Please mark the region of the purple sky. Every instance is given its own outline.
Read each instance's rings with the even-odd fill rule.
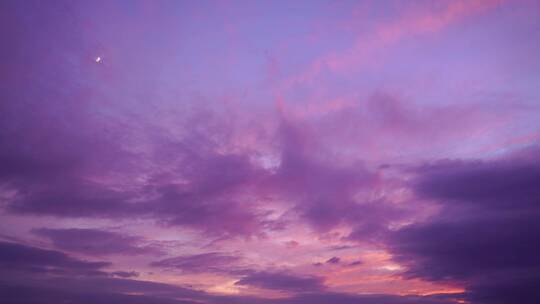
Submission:
[[[540,1],[169,1],[0,1],[0,302],[38,304],[69,303],[236,304],[538,304],[540,298]]]

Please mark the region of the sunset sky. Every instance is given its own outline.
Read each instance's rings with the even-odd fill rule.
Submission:
[[[66,1],[2,0],[0,12],[0,303],[57,304],[135,303],[147,304],[540,304],[540,1],[388,1],[282,1],[179,1]]]

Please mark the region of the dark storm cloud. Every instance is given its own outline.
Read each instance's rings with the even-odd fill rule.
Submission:
[[[42,228],[33,230],[34,234],[50,239],[56,248],[69,251],[78,252],[90,255],[122,254],[126,255],[159,253],[159,249],[148,246],[140,245],[143,241],[142,238],[130,236],[104,230],[94,229],[52,229]]]
[[[396,260],[409,268],[405,275],[436,281],[447,281],[463,283],[467,287],[469,298],[475,303],[537,303],[539,297],[538,288],[534,287],[539,278],[540,268],[540,200],[540,158],[535,149],[534,157],[520,158],[511,156],[505,159],[485,162],[465,161],[447,161],[418,168],[415,189],[420,197],[432,199],[441,205],[442,212],[427,222],[408,226],[391,235],[390,249]]]

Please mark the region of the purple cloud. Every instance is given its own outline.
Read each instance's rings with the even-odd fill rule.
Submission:
[[[175,257],[162,260],[151,263],[151,266],[173,269],[177,269],[188,273],[219,272],[231,272],[234,267],[242,258],[217,252],[210,252],[201,254],[182,256]]]
[[[134,207],[126,204],[129,194],[109,189],[105,186],[89,182],[77,181],[68,181],[63,179],[57,183],[53,182],[37,185],[26,185],[21,188],[21,193],[12,201],[8,207],[8,211],[18,214],[47,215],[51,215],[59,217],[93,217],[102,218],[124,216],[129,216],[137,213]]]
[[[78,303],[93,303],[97,301],[105,303],[142,303],[165,304],[192,304],[196,303],[213,304],[238,303],[273,304],[296,303],[300,304],[311,303],[372,303],[407,304],[411,303],[434,304],[454,303],[435,296],[423,297],[409,297],[377,295],[363,296],[323,292],[324,286],[321,278],[311,277],[302,277],[284,273],[253,272],[237,282],[238,285],[251,286],[283,291],[300,291],[302,294],[280,299],[271,299],[248,296],[239,296],[217,295],[182,287],[160,283],[127,279],[123,278],[137,276],[135,272],[116,271],[111,273],[99,272],[100,269],[110,264],[102,262],[89,262],[72,258],[58,251],[46,250],[14,243],[0,243],[0,263],[5,271],[0,277],[0,296],[4,303],[10,304],[14,303],[43,304],[74,301]],[[312,293],[305,296],[305,292]]]
[[[33,273],[58,274],[107,275],[102,269],[103,268],[111,265],[107,262],[93,262],[76,259],[67,255],[62,252],[37,248],[15,243],[0,242],[0,264],[5,271],[4,275],[11,273]]]
[[[398,219],[407,215],[407,211],[381,199],[374,199],[370,197],[360,195],[363,191],[369,193],[381,185],[383,181],[378,173],[367,168],[359,162],[340,164],[333,160],[328,160],[325,155],[318,155],[311,151],[325,152],[324,148],[316,144],[316,138],[311,136],[303,125],[296,125],[292,122],[282,118],[279,131],[280,141],[281,162],[271,180],[278,194],[294,203],[294,210],[318,232],[326,232],[341,224],[347,224],[354,227],[352,238],[359,240],[373,240],[386,230],[389,222]]]
[[[362,261],[358,260],[359,261],[354,261],[348,264],[350,266],[355,266],[362,265],[363,263]]]
[[[338,257],[333,257],[329,259],[325,262],[328,264],[337,264],[339,263],[341,259]]]
[[[282,272],[254,272],[244,277],[235,283],[235,285],[244,286],[250,286],[260,288],[282,291],[307,292],[321,291],[325,289],[324,280],[319,277],[309,276],[311,277],[299,276]]]
[[[6,304],[12,304],[23,302],[30,304],[45,304],[63,302],[75,302],[85,304],[89,304],[97,302],[108,303],[193,304],[197,303],[214,304],[225,304],[229,303],[246,304],[306,304],[310,303],[319,304],[329,304],[336,303],[351,304],[355,303],[370,304],[451,304],[456,303],[453,298],[446,295],[414,296],[368,295],[356,295],[337,293],[323,293],[303,294],[287,298],[273,299],[244,296],[218,296],[170,285],[131,280],[111,279],[104,279],[100,280],[77,280],[70,282],[65,280],[55,281],[56,284],[68,284],[70,291],[51,287],[46,283],[38,286],[16,285],[11,285],[0,282],[0,295]],[[128,293],[140,292],[142,290],[149,295],[133,295]],[[103,289],[98,287],[110,286]]]
[[[128,271],[114,271],[116,272],[111,272],[111,276],[112,275],[116,277],[125,278],[138,277],[139,275],[139,273],[134,271],[126,272]]]
[[[540,238],[540,208],[537,202],[540,193],[537,186],[540,182],[540,167],[537,156],[529,159],[512,158],[490,161],[462,161],[442,162],[417,169],[418,177],[415,182],[415,189],[419,196],[436,200],[442,207],[441,213],[424,223],[412,224],[398,231],[391,236],[390,247],[396,261],[408,267],[406,275],[436,281],[447,281],[464,283],[468,289],[470,299],[479,303],[504,303],[518,299],[520,303],[534,303],[538,297],[538,290],[532,286],[540,279],[537,274],[540,269],[540,248],[536,240]]]
[[[92,229],[79,229],[75,228],[69,229],[54,229],[43,228],[32,231],[37,235],[50,239],[56,248],[63,250],[82,253],[90,255],[125,254],[156,254],[160,252],[157,248],[148,246],[140,245],[143,240],[138,237],[124,235],[117,233],[104,230]]]

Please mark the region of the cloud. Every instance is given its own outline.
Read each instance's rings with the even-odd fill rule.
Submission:
[[[51,215],[59,217],[96,217],[100,218],[109,217],[127,216],[137,214],[133,207],[125,203],[129,196],[125,193],[109,189],[105,186],[90,182],[74,181],[62,181],[59,183],[50,182],[47,186],[29,186],[24,188],[8,206],[8,211],[19,214],[47,215]]]
[[[283,116],[279,130],[281,161],[274,174],[270,179],[273,189],[278,196],[292,203],[294,211],[317,232],[326,232],[340,225],[345,224],[353,226],[357,231],[358,240],[376,238],[379,232],[384,231],[388,222],[406,214],[382,199],[373,199],[368,195],[380,187],[382,183],[380,175],[376,172],[370,170],[360,162],[352,161],[341,163],[335,158],[331,157],[332,153],[323,147],[317,141],[317,136],[311,133],[308,127],[300,122],[292,121]]]
[[[66,303],[139,303],[168,304],[191,304],[200,303],[203,299],[207,304],[211,296],[206,293],[171,285],[144,281],[110,278],[79,278],[61,277],[47,280],[36,280],[22,283],[4,282],[0,281],[0,293],[4,302],[9,304],[22,302],[31,304]]]
[[[151,263],[151,266],[158,267],[177,269],[187,273],[219,272],[231,272],[234,267],[242,258],[218,252],[210,252],[201,254],[181,256],[166,259]]]
[[[330,304],[334,303],[347,304],[398,304],[453,304],[457,303],[455,298],[452,296],[443,295],[421,296],[404,296],[382,295],[358,295],[327,292],[329,293],[310,293],[302,294],[292,298],[283,300],[276,300],[269,303],[282,304]]]
[[[306,292],[321,291],[325,289],[323,278],[311,276],[310,277],[300,276],[282,272],[254,272],[244,277],[235,283],[235,285],[244,286],[248,286],[267,289],[282,291]]]
[[[359,195],[362,191],[366,193],[382,184],[381,176],[358,161],[340,163],[321,152],[327,152],[301,121],[292,121],[282,116],[276,136],[279,140],[274,147],[279,155],[280,161],[277,167],[267,168],[256,162],[248,151],[221,151],[231,143],[227,136],[215,131],[229,128],[227,119],[204,109],[197,109],[186,115],[186,120],[198,118],[197,124],[179,139],[151,133],[155,138],[152,144],[154,152],[148,156],[142,155],[150,165],[140,169],[137,164],[138,155],[127,152],[120,171],[108,180],[100,180],[93,175],[107,175],[107,171],[94,161],[110,157],[108,150],[98,151],[87,160],[86,137],[82,136],[80,147],[68,153],[78,160],[68,171],[51,166],[43,179],[24,175],[12,180],[16,193],[7,205],[7,211],[18,214],[49,215],[68,218],[79,217],[117,219],[129,219],[137,217],[156,219],[169,226],[179,226],[196,230],[210,236],[227,237],[262,235],[264,231],[283,227],[282,222],[268,219],[268,212],[260,208],[263,202],[280,200],[289,204],[289,210],[297,214],[315,230],[325,232],[341,224],[354,225],[355,240],[375,238],[393,220],[402,216],[404,210],[399,210],[384,200],[376,200]],[[132,183],[130,176],[144,175],[144,182]],[[50,158],[42,158],[45,163],[60,157],[53,154]],[[61,149],[53,144],[50,149]]]
[[[356,261],[354,261],[348,264],[350,266],[355,266],[362,265],[363,263],[362,261],[358,260]]]
[[[43,228],[33,230],[34,234],[50,239],[55,247],[59,249],[91,255],[97,255],[120,254],[128,255],[139,254],[156,254],[160,252],[157,248],[141,245],[143,240],[138,237],[124,235],[117,233],[104,230],[94,229],[79,229],[75,228],[69,229],[54,229]]]
[[[94,303],[98,301],[104,303],[197,303],[190,300],[194,298],[209,299],[207,293],[166,284],[144,281],[130,280],[124,278],[138,276],[136,272],[117,271],[109,273],[102,270],[112,264],[105,262],[91,262],[71,257],[60,251],[48,250],[15,243],[0,242],[0,266],[4,270],[0,275],[0,292],[3,303],[53,303],[74,301],[78,303]],[[134,292],[140,295],[133,296]]]
[[[0,296],[6,304],[24,303],[31,304],[46,304],[72,302],[84,304],[98,303],[171,304],[193,304],[197,303],[212,304],[330,304],[336,303],[345,304],[382,304],[455,304],[454,299],[445,295],[419,296],[364,295],[356,295],[337,293],[310,293],[285,298],[273,299],[245,296],[221,296],[190,290],[175,286],[142,281],[114,279],[103,279],[101,280],[58,280],[54,281],[55,287],[51,284],[43,283],[36,286],[18,285],[0,282]],[[66,288],[57,288],[65,284]],[[133,294],[141,292],[145,294]]]
[[[68,290],[56,288],[44,288],[19,285],[4,284],[0,283],[0,293],[3,303],[8,304],[24,303],[31,304],[77,303],[84,304],[100,303],[117,304],[123,303],[142,304],[195,304],[198,302],[169,299],[158,297],[139,295],[133,295],[112,293],[100,292],[76,292]]]
[[[322,278],[301,276],[280,272],[257,272],[251,271],[235,284],[242,286],[248,286],[288,292],[301,293],[278,299],[271,299],[251,296],[219,295],[184,287],[155,282],[135,280],[125,278],[137,276],[136,272],[115,271],[109,274],[100,270],[111,264],[103,262],[89,262],[70,257],[63,253],[19,244],[0,242],[0,265],[3,271],[0,277],[0,296],[2,303],[11,304],[19,303],[40,304],[72,302],[81,303],[138,303],[167,304],[226,304],[230,303],[245,304],[267,304],[348,303],[378,303],[401,304],[417,303],[428,304],[448,304],[453,302],[432,297],[409,297],[378,295],[364,296],[325,292]],[[196,267],[202,267],[201,263],[195,263]],[[199,256],[190,260],[202,259]],[[183,263],[184,266],[191,263]]]
[[[14,243],[0,242],[0,264],[7,273],[33,273],[58,274],[107,275],[101,269],[110,265],[110,263],[104,262],[93,262],[76,259],[69,256],[61,252],[57,251],[42,249]]]
[[[409,225],[391,235],[389,246],[395,260],[407,267],[406,275],[434,281],[443,281],[464,284],[469,292],[468,296],[475,303],[508,303],[520,299],[519,303],[535,303],[539,292],[532,286],[539,280],[540,266],[540,247],[537,241],[540,237],[540,206],[538,205],[540,176],[540,164],[538,154],[533,157],[523,158],[520,154],[508,156],[500,160],[484,161],[444,161],[417,168],[415,172],[419,175],[413,183],[418,196],[433,200],[443,208],[440,213],[426,222]]]
[[[260,232],[264,224],[251,200],[254,184],[266,174],[264,170],[253,164],[248,155],[240,153],[218,152],[219,145],[227,144],[226,139],[216,141],[219,137],[212,125],[218,125],[220,130],[227,131],[225,118],[213,115],[199,109],[186,114],[186,122],[197,117],[201,119],[200,128],[192,127],[188,133],[178,137],[155,134],[153,128],[146,130],[153,139],[152,147],[156,152],[149,155],[132,151],[136,145],[146,145],[143,141],[126,148],[126,143],[113,140],[120,133],[127,142],[130,132],[123,127],[113,128],[114,132],[101,134],[95,126],[103,117],[84,113],[89,109],[65,107],[61,104],[51,103],[47,107],[36,104],[33,113],[47,117],[54,115],[56,110],[68,117],[70,129],[54,123],[42,128],[32,118],[5,116],[0,125],[5,130],[10,129],[10,124],[20,125],[16,134],[0,131],[0,144],[10,148],[0,151],[0,163],[7,168],[0,175],[0,184],[15,192],[6,205],[6,210],[14,214],[27,215],[45,215],[63,218],[103,218],[110,219],[142,217],[155,219],[172,226],[183,226],[216,236],[248,236]],[[52,138],[45,146],[39,142],[44,138]],[[138,176],[144,176],[144,182],[132,182]],[[30,145],[40,146],[40,149],[26,149]],[[141,164],[148,161],[149,165],[143,168]],[[125,121],[127,126],[134,121]],[[17,106],[10,103],[8,108]],[[61,100],[68,98],[62,95]],[[79,120],[74,118],[84,116]]]
[[[177,164],[183,178],[186,182],[179,184],[165,180],[156,182],[147,186],[147,191],[156,198],[148,201],[145,206],[147,212],[171,225],[190,227],[210,234],[222,236],[232,236],[241,235],[246,236],[257,233],[262,227],[255,205],[248,200],[255,183],[265,174],[262,170],[252,165],[248,158],[244,155],[226,154],[219,154],[210,151],[207,155],[189,155]],[[180,148],[177,153],[183,153]]]
[[[342,225],[352,226],[351,241],[377,241],[392,222],[406,218],[414,211],[413,207],[392,204],[385,196],[372,194],[386,192],[387,181],[380,172],[371,168],[356,157],[344,157],[334,150],[351,137],[334,131],[342,129],[344,134],[363,132],[382,134],[413,134],[424,139],[419,130],[436,130],[449,128],[426,128],[426,117],[447,112],[443,108],[422,116],[404,106],[396,97],[380,93],[368,100],[367,107],[373,117],[363,114],[363,108],[346,109],[314,121],[297,119],[283,112],[276,117],[278,126],[263,137],[270,154],[278,160],[271,168],[256,160],[260,151],[238,148],[234,143],[239,140],[230,134],[242,133],[229,116],[237,117],[239,109],[231,109],[232,114],[199,106],[187,106],[178,123],[183,129],[179,135],[144,122],[137,122],[119,116],[119,125],[110,126],[110,133],[95,127],[107,119],[101,115],[90,115],[92,107],[65,106],[60,102],[46,105],[33,104],[35,114],[50,119],[59,113],[66,115],[70,129],[57,122],[42,128],[35,124],[36,118],[6,116],[3,123],[8,130],[10,123],[20,125],[16,135],[8,132],[0,134],[0,141],[10,148],[0,153],[0,161],[10,168],[0,177],[0,181],[15,193],[6,203],[6,211],[21,215],[44,215],[65,218],[130,219],[136,218],[153,219],[163,224],[191,229],[212,237],[224,238],[262,236],[265,232],[285,228],[286,220],[269,218],[271,204],[285,204],[288,214],[294,214],[316,231],[323,233]],[[458,109],[438,121],[451,122],[463,111]],[[59,91],[50,93],[66,103],[71,97]],[[53,138],[45,145],[40,144],[41,138]],[[9,111],[16,111],[17,105],[9,103]],[[141,134],[134,134],[135,125],[139,126]],[[30,146],[41,146],[39,150],[26,149]],[[361,137],[354,142],[366,142]]]
[[[118,271],[114,272],[111,272],[111,276],[112,275],[116,277],[125,278],[138,277],[139,275],[139,273],[134,271],[127,272],[125,271]]]
[[[537,160],[508,159],[497,161],[443,161],[418,168],[420,175],[415,184],[416,191],[423,197],[447,202],[451,201],[457,204],[462,204],[461,209],[467,205],[471,208],[477,207],[484,208],[488,206],[497,210],[510,209],[534,208],[536,198],[540,196],[540,189],[535,185],[540,177],[540,167]]]
[[[325,262],[328,264],[338,264],[340,262],[340,258],[338,257],[333,257],[329,259]]]

